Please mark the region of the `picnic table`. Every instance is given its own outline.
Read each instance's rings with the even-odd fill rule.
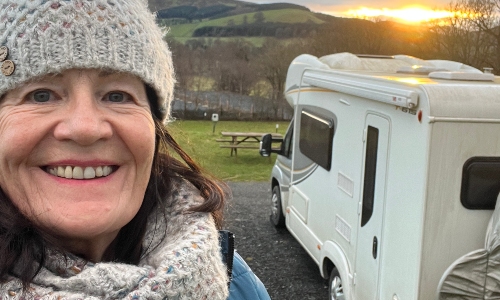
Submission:
[[[233,156],[233,152],[237,157],[237,149],[259,149],[259,144],[263,135],[268,133],[248,132],[221,132],[221,135],[226,138],[216,139],[217,142],[224,143],[229,143],[220,145],[221,148],[231,148],[231,156]],[[281,139],[284,137],[280,134],[276,133],[272,133],[273,139]]]

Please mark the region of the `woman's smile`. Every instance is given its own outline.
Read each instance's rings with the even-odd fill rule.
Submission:
[[[117,170],[117,166],[110,166],[106,165],[94,167],[90,166],[85,167],[81,166],[58,165],[60,166],[52,166],[44,168],[46,172],[52,175],[63,178],[70,179],[86,180],[91,179],[106,177],[112,173]]]

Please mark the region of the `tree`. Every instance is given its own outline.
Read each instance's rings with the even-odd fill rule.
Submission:
[[[262,11],[258,11],[260,12],[256,12],[253,16],[254,21],[257,23],[263,23],[265,21],[265,17]]]
[[[298,40],[291,42],[281,42],[274,39],[267,39],[261,48],[261,53],[258,58],[259,75],[267,80],[271,87],[269,99],[271,101],[275,119],[278,119],[278,113],[286,107],[284,96],[285,83],[289,65],[290,65],[294,58],[303,53],[306,53],[306,45],[304,41]]]
[[[358,54],[380,54],[391,55],[399,52],[395,50],[397,43],[395,42],[396,30],[392,22],[377,20],[341,19],[334,22],[326,23],[319,28],[310,43],[310,50],[315,55],[320,56],[342,52],[348,52]]]
[[[210,69],[210,75],[214,80],[214,89],[217,91],[228,91],[248,95],[251,91],[251,87],[257,78],[254,66],[251,62],[252,57],[255,50],[251,44],[242,39],[238,39],[228,42],[216,41],[207,52],[211,66]]]
[[[495,70],[500,71],[500,0],[461,0],[456,2],[462,7],[471,12],[470,19],[477,27],[480,35],[487,39],[489,51],[486,54],[485,63],[494,68]]]
[[[427,35],[433,52],[439,57],[468,64],[480,69],[484,67],[491,67],[498,71],[500,68],[500,0],[458,0],[449,4],[448,10],[454,12],[454,15],[443,20],[439,23],[432,24]]]

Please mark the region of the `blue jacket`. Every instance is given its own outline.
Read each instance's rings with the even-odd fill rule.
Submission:
[[[230,288],[228,300],[270,300],[270,297],[265,287],[258,277],[254,274],[250,268],[239,254],[235,250],[234,253],[232,275],[232,279],[230,284]]]

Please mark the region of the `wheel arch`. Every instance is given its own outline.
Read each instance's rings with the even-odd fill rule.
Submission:
[[[276,186],[280,186],[280,184],[277,178],[273,176],[271,180],[271,189],[275,187]],[[281,186],[280,189],[281,191]]]
[[[344,252],[335,242],[331,241],[326,241],[322,247],[322,254],[321,252],[322,259],[320,267],[321,276],[326,279],[328,279],[333,268],[336,267],[339,273],[342,280],[345,299],[351,299],[352,284],[353,278],[351,270],[350,264]]]

